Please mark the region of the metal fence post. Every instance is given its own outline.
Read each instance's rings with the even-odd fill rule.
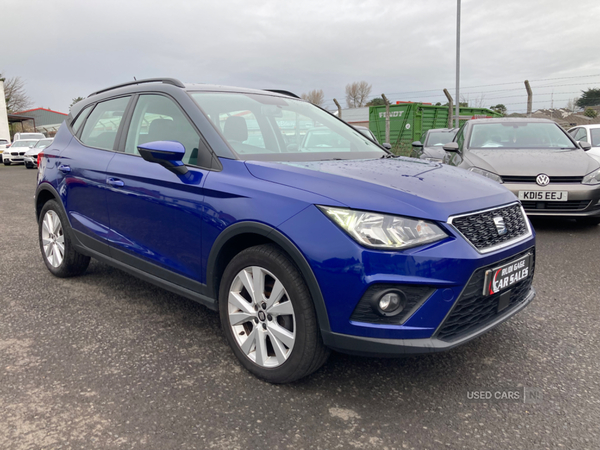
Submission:
[[[449,107],[448,112],[449,110],[448,123],[448,128],[452,128],[453,122],[453,100],[450,94],[447,89],[444,89],[443,91],[447,98],[449,102]]]
[[[386,115],[385,120],[386,118],[385,127],[385,143],[390,143],[390,104],[385,94],[382,94],[382,97],[385,103],[386,107]]]

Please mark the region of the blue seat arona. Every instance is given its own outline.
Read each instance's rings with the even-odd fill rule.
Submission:
[[[274,383],[291,382],[312,373],[325,363],[331,349],[359,355],[392,356],[448,350],[479,336],[523,309],[534,297],[532,282],[535,263],[534,233],[517,198],[499,183],[460,169],[416,159],[398,157],[334,116],[288,92],[181,83],[174,79],[146,79],[104,89],[75,104],[50,146],[40,156],[35,204],[42,257],[49,271],[60,278],[84,273],[92,257],[218,311],[227,340],[242,365],[259,378]]]

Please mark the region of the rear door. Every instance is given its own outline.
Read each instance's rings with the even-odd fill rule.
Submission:
[[[137,99],[127,134],[123,134],[123,149],[110,162],[106,174],[107,198],[111,232],[110,243],[112,257],[129,265],[196,291],[202,288],[195,283],[205,283],[201,260],[202,241],[201,236],[204,192],[202,188],[209,170],[200,167],[202,158],[209,151],[200,134],[179,105],[170,97],[159,94],[143,94]],[[164,140],[181,142],[187,150],[182,161],[188,166],[188,174],[178,175],[158,164],[145,161],[139,154],[137,146],[144,143]]]
[[[78,236],[83,244],[94,250],[107,254],[108,250],[107,240],[109,231],[108,211],[106,201],[106,189],[105,172],[109,162],[115,155],[114,151],[123,123],[123,117],[132,96],[126,96],[103,101],[83,111],[73,125],[77,139],[72,139],[67,147],[58,155],[57,168],[61,178],[58,184],[59,190],[64,196],[64,203],[72,228],[78,232]]]

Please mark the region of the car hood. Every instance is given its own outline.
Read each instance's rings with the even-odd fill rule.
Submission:
[[[325,161],[309,162],[269,162],[245,161],[250,173],[257,178],[311,192],[332,199],[332,205],[339,204],[356,209],[376,211],[442,221],[446,220],[451,215],[493,207],[515,201],[514,195],[503,186],[489,179],[455,167],[432,163],[412,158],[393,158],[389,159]]]
[[[36,156],[44,149],[39,149],[36,148],[28,150],[25,154],[25,156]]]
[[[579,149],[571,150],[547,150],[525,149],[496,149],[490,150],[478,149],[469,151],[465,159],[469,161],[471,165],[496,173],[502,176],[534,176],[542,173],[552,176],[584,176],[599,167],[598,162]]]

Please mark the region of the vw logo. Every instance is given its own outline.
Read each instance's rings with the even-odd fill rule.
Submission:
[[[548,175],[544,174],[539,174],[536,178],[536,183],[541,186],[546,186],[550,183],[550,179]]]
[[[499,236],[500,235],[501,236],[506,234],[508,230],[507,229],[505,223],[504,218],[500,216],[498,216],[493,218],[494,223],[496,227]]]

